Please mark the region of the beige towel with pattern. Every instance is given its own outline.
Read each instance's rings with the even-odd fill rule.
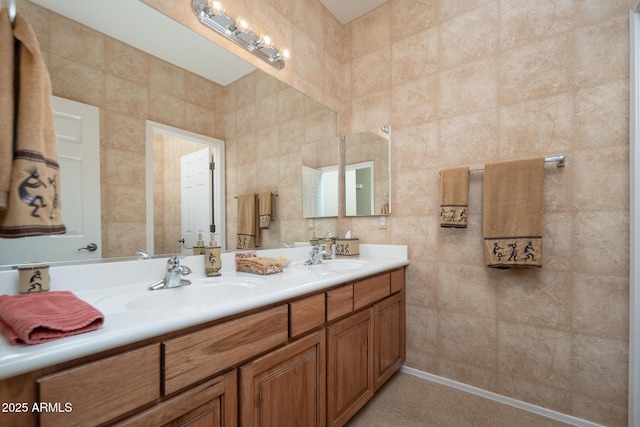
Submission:
[[[13,33],[19,44],[15,60],[19,62],[18,77],[16,134],[8,202],[6,211],[0,211],[0,237],[12,238],[50,234],[63,234],[66,230],[61,218],[60,181],[56,138],[54,127],[51,99],[52,93],[50,78],[41,54],[39,44],[34,31],[18,11],[15,18]]]
[[[484,206],[483,225],[485,256],[488,267],[504,268],[529,266],[542,267],[543,200],[544,158],[531,159],[489,164],[485,165],[484,182]]]

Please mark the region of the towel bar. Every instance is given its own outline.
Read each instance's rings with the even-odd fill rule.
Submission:
[[[279,196],[278,191],[273,191],[272,194],[273,195],[277,197]],[[260,195],[258,194],[260,193],[255,193],[256,196]],[[237,197],[239,196],[234,196],[235,199],[239,198]]]
[[[557,163],[556,167],[562,167],[566,166],[566,158],[563,154],[559,156],[549,157],[545,158],[545,163]],[[469,168],[469,172],[485,171],[483,166],[481,167]],[[441,175],[440,171],[438,175]]]

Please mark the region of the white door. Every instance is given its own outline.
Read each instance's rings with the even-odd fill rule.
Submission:
[[[61,235],[42,236],[13,239],[0,239],[0,246],[2,254],[1,264],[13,264],[29,262],[72,261],[102,258],[101,247],[100,149],[99,108],[53,96],[52,101],[60,171],[60,184],[61,216],[67,232]],[[82,250],[92,244],[96,246],[95,250]]]
[[[209,227],[212,223],[212,201],[210,164],[211,160],[210,148],[207,147],[181,157],[181,224],[182,236],[185,241],[184,245],[185,251],[190,253],[192,248],[198,239],[199,232],[207,246],[209,241]]]
[[[302,192],[303,214],[303,218],[311,218],[319,216],[318,202],[319,204],[318,195],[318,189],[322,172],[316,169],[302,165]]]

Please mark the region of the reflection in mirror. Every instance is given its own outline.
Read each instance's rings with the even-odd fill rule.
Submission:
[[[146,149],[147,171],[147,253],[153,255],[183,253],[192,255],[192,248],[200,235],[207,245],[212,233],[217,246],[224,241],[225,232],[224,221],[224,141],[158,123],[147,121],[147,145]]]
[[[100,112],[100,191],[84,203],[95,205],[101,199],[102,258],[136,257],[136,252],[153,247],[148,245],[145,166],[146,121],[150,120],[226,141],[226,200],[222,201],[227,222],[219,224],[231,246],[219,240],[223,248],[234,248],[236,211],[235,195],[254,191],[279,190],[278,219],[263,239],[262,248],[277,246],[281,241],[306,241],[306,224],[301,215],[300,171],[303,145],[324,141],[338,154],[337,114],[235,56],[230,60],[215,60],[213,51],[223,50],[208,39],[139,1],[121,0],[105,2],[100,0],[17,0],[17,8],[33,27],[49,70],[54,95],[97,107]],[[120,28],[131,37],[144,36],[149,50],[141,44],[107,35],[113,28]],[[189,51],[206,52],[206,55],[176,55],[166,58],[161,52],[177,45],[177,53],[185,53],[184,46],[190,46]],[[214,70],[227,72],[225,79],[217,82],[207,74]],[[0,256],[0,264],[9,265],[33,260],[33,258],[5,261]],[[77,248],[88,246],[89,241],[74,247],[74,256],[65,260],[77,260]],[[36,259],[40,262],[54,262],[53,256]],[[159,26],[149,23],[159,16],[163,18]],[[134,27],[145,27],[148,31],[125,31]],[[242,79],[228,73],[239,68]],[[193,19],[189,4],[184,2],[189,18]],[[56,14],[40,4],[61,10]],[[100,30],[92,29],[92,22],[100,23]],[[335,230],[337,225],[330,223],[325,228]],[[199,68],[182,61],[198,62]],[[154,237],[163,231],[154,229]],[[166,2],[171,8],[179,4]]]
[[[302,148],[302,218],[338,217],[338,153],[331,141],[324,142],[307,144]]]
[[[387,215],[391,213],[390,171],[391,161],[390,157],[391,131],[389,125],[374,129],[345,136],[344,144],[345,156],[345,216]]]

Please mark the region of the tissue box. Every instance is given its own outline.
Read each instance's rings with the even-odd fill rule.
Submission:
[[[359,255],[359,238],[352,238],[348,239],[344,238],[337,238],[336,241],[336,256],[355,256]]]

